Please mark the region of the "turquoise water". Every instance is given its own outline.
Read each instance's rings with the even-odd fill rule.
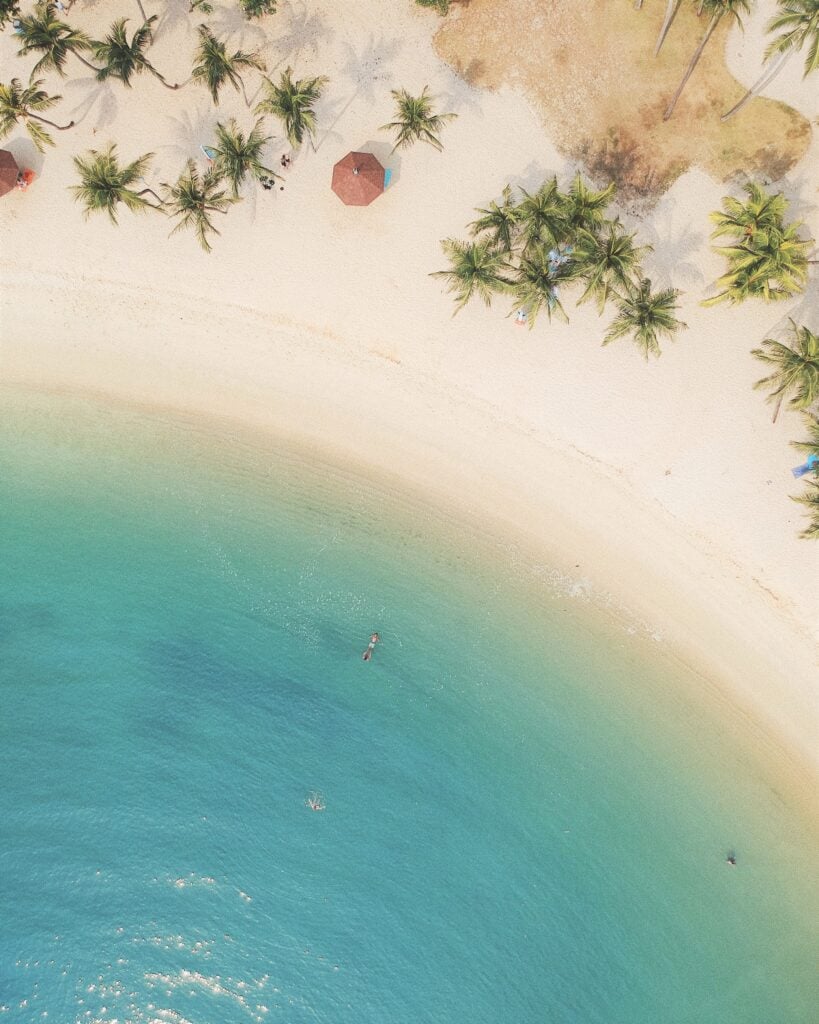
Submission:
[[[761,769],[756,770],[720,724],[681,698],[671,668],[616,631],[602,629],[518,553],[441,521],[435,510],[272,444],[266,450],[233,432],[73,400],[0,391],[0,1020],[217,1024],[270,1021],[375,1024],[538,1022],[546,1024],[798,1024],[816,1021],[817,887],[810,833]],[[384,637],[369,665],[359,656],[373,628]],[[327,810],[315,814],[304,803],[310,792],[322,793]],[[738,852],[735,870],[723,861],[729,848]]]

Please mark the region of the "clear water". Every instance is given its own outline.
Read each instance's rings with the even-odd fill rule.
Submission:
[[[539,1022],[559,1024],[815,1024],[818,891],[810,830],[722,727],[685,701],[669,667],[617,632],[599,628],[513,550],[471,534],[409,496],[393,496],[327,465],[203,426],[70,399],[0,391],[0,1015],[10,1021],[226,1024],[265,1021],[376,1024]],[[359,656],[373,628],[384,637],[369,665]],[[323,794],[327,810],[315,814],[304,803],[313,790]],[[723,860],[733,847],[740,862],[732,869]]]

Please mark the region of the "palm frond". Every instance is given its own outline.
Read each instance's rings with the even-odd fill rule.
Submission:
[[[680,292],[672,287],[652,293],[650,280],[644,279],[617,300],[618,311],[603,339],[603,346],[630,335],[646,360],[652,355],[658,358],[661,353],[660,338],[672,339],[677,332],[688,326],[676,317]]]
[[[432,99],[428,94],[426,85],[419,97],[413,97],[404,89],[392,90],[392,95],[396,103],[396,120],[381,126],[380,130],[393,132],[396,140],[392,151],[405,148],[418,141],[426,142],[441,152],[443,146],[437,135],[448,122],[458,117],[455,113],[435,114],[432,109]]]
[[[479,297],[489,307],[493,295],[509,290],[509,281],[504,275],[510,269],[504,254],[496,249],[489,241],[463,242],[449,238],[442,241],[441,245],[450,263],[449,269],[433,272],[430,276],[443,277],[447,283],[447,290],[456,296],[456,314],[474,296]]]

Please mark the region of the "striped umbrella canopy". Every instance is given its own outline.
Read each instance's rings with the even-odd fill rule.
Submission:
[[[369,204],[385,190],[385,169],[372,153],[351,152],[334,165],[331,188],[345,204],[363,206]]]
[[[0,197],[4,196],[15,187],[19,172],[19,168],[12,154],[8,151],[4,150],[0,150]]]

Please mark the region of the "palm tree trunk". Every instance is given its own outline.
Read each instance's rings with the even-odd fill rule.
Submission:
[[[29,113],[25,115],[27,117],[35,119],[57,130],[63,131],[74,127],[75,123],[73,120],[68,124],[63,126],[57,124],[39,115],[33,113]]]
[[[679,8],[681,0],[668,0],[664,19],[655,47],[654,55],[657,56]]]
[[[141,197],[146,194],[150,194],[157,202],[159,204],[155,209],[164,210],[165,203],[163,201],[152,188],[146,187],[146,188],[135,194]]]
[[[96,73],[98,73],[101,69],[93,65],[88,61],[76,50],[72,50],[73,55],[82,63],[88,68]]]
[[[737,104],[721,117],[721,121],[724,122],[740,111],[748,102],[766,88],[779,72],[795,51],[791,48],[780,55],[778,60],[762,74]]]
[[[152,74],[167,88],[171,90],[177,90],[182,87],[182,85],[188,83],[179,83],[173,84],[168,82],[166,78],[159,72],[155,68],[150,68]]]
[[[784,393],[779,396],[773,415],[772,419],[772,423],[775,423],[779,414],[784,398]]]
[[[242,93],[247,107],[250,108],[251,104],[250,100],[249,100],[246,92],[245,85],[243,80],[240,76],[239,79]]]
[[[716,14],[712,16],[711,21],[701,42],[695,52],[677,91],[671,101],[663,116],[664,121],[668,120],[672,115],[677,102],[694,70],[710,38],[721,19],[721,14]]]
[[[697,17],[699,17],[703,14],[704,4],[705,0],[700,0],[697,12]]]
[[[142,3],[141,0],[137,0],[137,4],[142,18],[143,19],[143,23],[147,21],[147,16]]]
[[[640,10],[643,4],[643,0],[634,0],[634,7],[636,10]]]

